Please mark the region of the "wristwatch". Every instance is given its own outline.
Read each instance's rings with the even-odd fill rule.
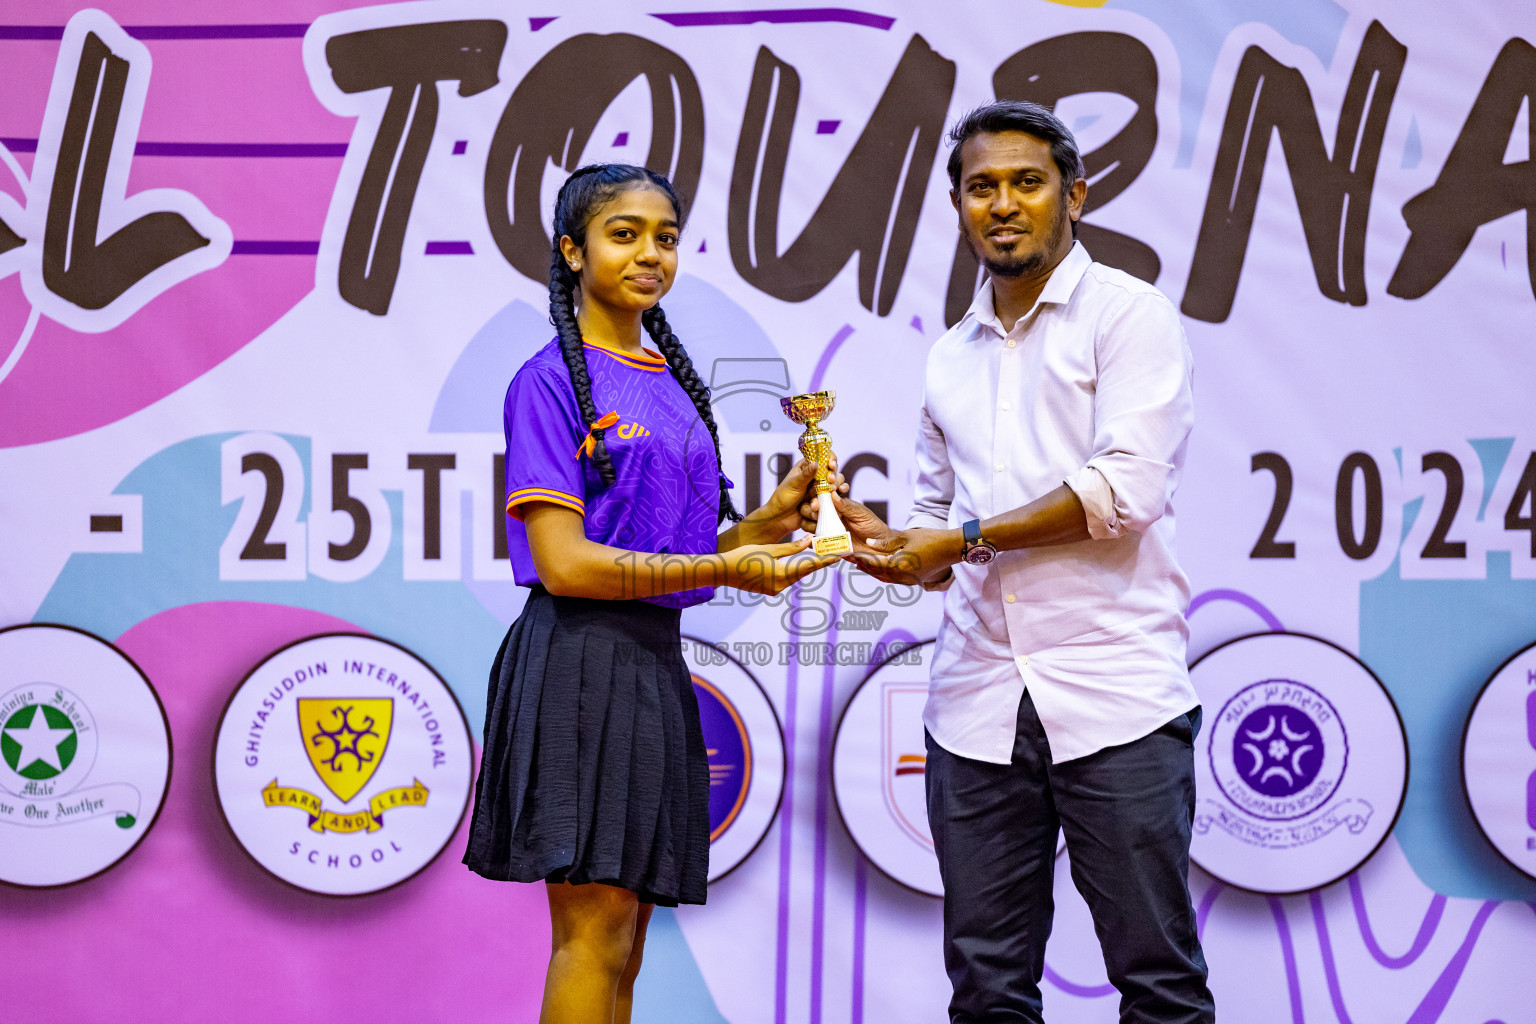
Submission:
[[[996,546],[982,537],[980,519],[972,519],[963,524],[962,529],[964,548],[962,559],[968,564],[978,566],[987,565],[998,555]]]

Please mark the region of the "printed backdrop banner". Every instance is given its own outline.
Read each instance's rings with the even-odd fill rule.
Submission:
[[[1179,553],[1193,583],[1191,658],[1222,648],[1196,679],[1208,690],[1193,894],[1223,1016],[1252,1023],[1531,1021],[1536,849],[1536,673],[1510,657],[1536,640],[1536,347],[1535,7],[1492,0],[965,1],[800,8],[777,0],[567,4],[466,0],[345,7],[336,0],[123,1],[99,10],[37,0],[0,13],[0,627],[55,622],[107,639],[145,673],[163,703],[176,755],[158,820],[120,864],[71,888],[0,887],[7,1020],[533,1019],[549,935],[541,890],[482,881],[460,866],[464,828],[423,872],[384,891],[343,900],[285,885],[244,853],[211,784],[217,723],[240,682],[275,651],[316,633],[368,633],[404,647],[448,683],[478,739],[488,663],[521,603],[502,536],[501,396],[516,367],[547,341],[548,210],[564,174],[587,161],[644,162],[694,199],[667,314],[712,388],[737,505],[753,506],[787,468],[799,429],[777,409],[781,395],[836,388],[829,428],[857,496],[901,521],[910,497],[923,357],[979,283],[950,207],[943,132],[963,110],[998,96],[1051,103],[1081,141],[1092,186],[1079,238],[1094,257],[1155,283],[1181,309],[1197,367],[1197,424],[1178,496]],[[706,906],[655,915],[635,1020],[751,1023],[939,1021],[947,999],[916,722],[938,599],[834,570],[773,601],[726,593],[684,618],[710,733],[718,870]],[[4,712],[7,793],[42,794],[51,773],[80,770],[86,719],[28,678]],[[1052,1019],[1109,1023],[1117,1013],[1088,916],[1062,862],[1044,991]],[[306,832],[301,808],[275,807],[249,817],[337,847],[337,873],[451,810],[452,793],[411,767],[342,765],[325,769],[418,795],[371,830]],[[349,793],[295,756],[278,784],[331,804]],[[0,818],[0,861],[27,857],[42,829]],[[1221,644],[1282,629],[1316,638],[1263,647]],[[338,666],[294,695],[334,702]],[[1485,707],[1498,726],[1463,730],[1486,685]],[[361,737],[375,719],[324,706]],[[106,813],[54,829],[118,828]],[[414,729],[403,691],[378,691]],[[289,698],[271,728],[300,729]]]

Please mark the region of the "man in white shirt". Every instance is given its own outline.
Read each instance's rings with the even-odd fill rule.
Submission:
[[[1005,100],[972,111],[952,130],[949,169],[962,234],[991,276],[964,317],[935,344],[928,359],[917,452],[915,504],[906,530],[894,533],[862,506],[840,498],[844,521],[872,550],[856,559],[878,578],[946,590],[925,712],[929,817],[945,887],[945,962],[954,987],[952,1022],[1042,1021],[1040,983],[1052,915],[1052,883],[1057,826],[1065,833],[1074,881],[1090,906],[1124,1022],[1211,1022],[1215,1014],[1186,880],[1194,794],[1192,743],[1201,712],[1185,664],[1187,582],[1174,557],[1172,504],[1193,419],[1190,354],[1175,307],[1152,286],[1092,260],[1074,236],[1088,187],[1074,138],[1049,109]]]

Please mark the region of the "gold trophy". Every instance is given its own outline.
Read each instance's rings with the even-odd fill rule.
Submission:
[[[833,504],[832,494],[833,488],[828,479],[828,469],[833,453],[830,435],[819,427],[819,422],[830,416],[835,404],[835,392],[828,390],[781,398],[781,405],[788,418],[807,427],[799,438],[799,450],[815,467],[816,490],[818,497],[818,517],[813,546],[817,554],[822,556],[851,554],[853,548],[851,536],[842,523]]]

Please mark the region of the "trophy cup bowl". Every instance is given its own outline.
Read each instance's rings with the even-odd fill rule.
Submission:
[[[835,391],[826,390],[781,398],[781,407],[789,419],[806,427],[799,439],[799,450],[815,467],[816,490],[818,497],[818,517],[813,546],[818,555],[849,555],[853,548],[851,536],[842,523],[833,504],[832,487],[828,479],[828,468],[833,453],[830,435],[818,425],[830,415],[835,405]]]
[[[820,421],[829,417],[835,406],[835,391],[828,390],[786,397],[781,399],[781,406],[786,416],[794,422],[813,429]]]

